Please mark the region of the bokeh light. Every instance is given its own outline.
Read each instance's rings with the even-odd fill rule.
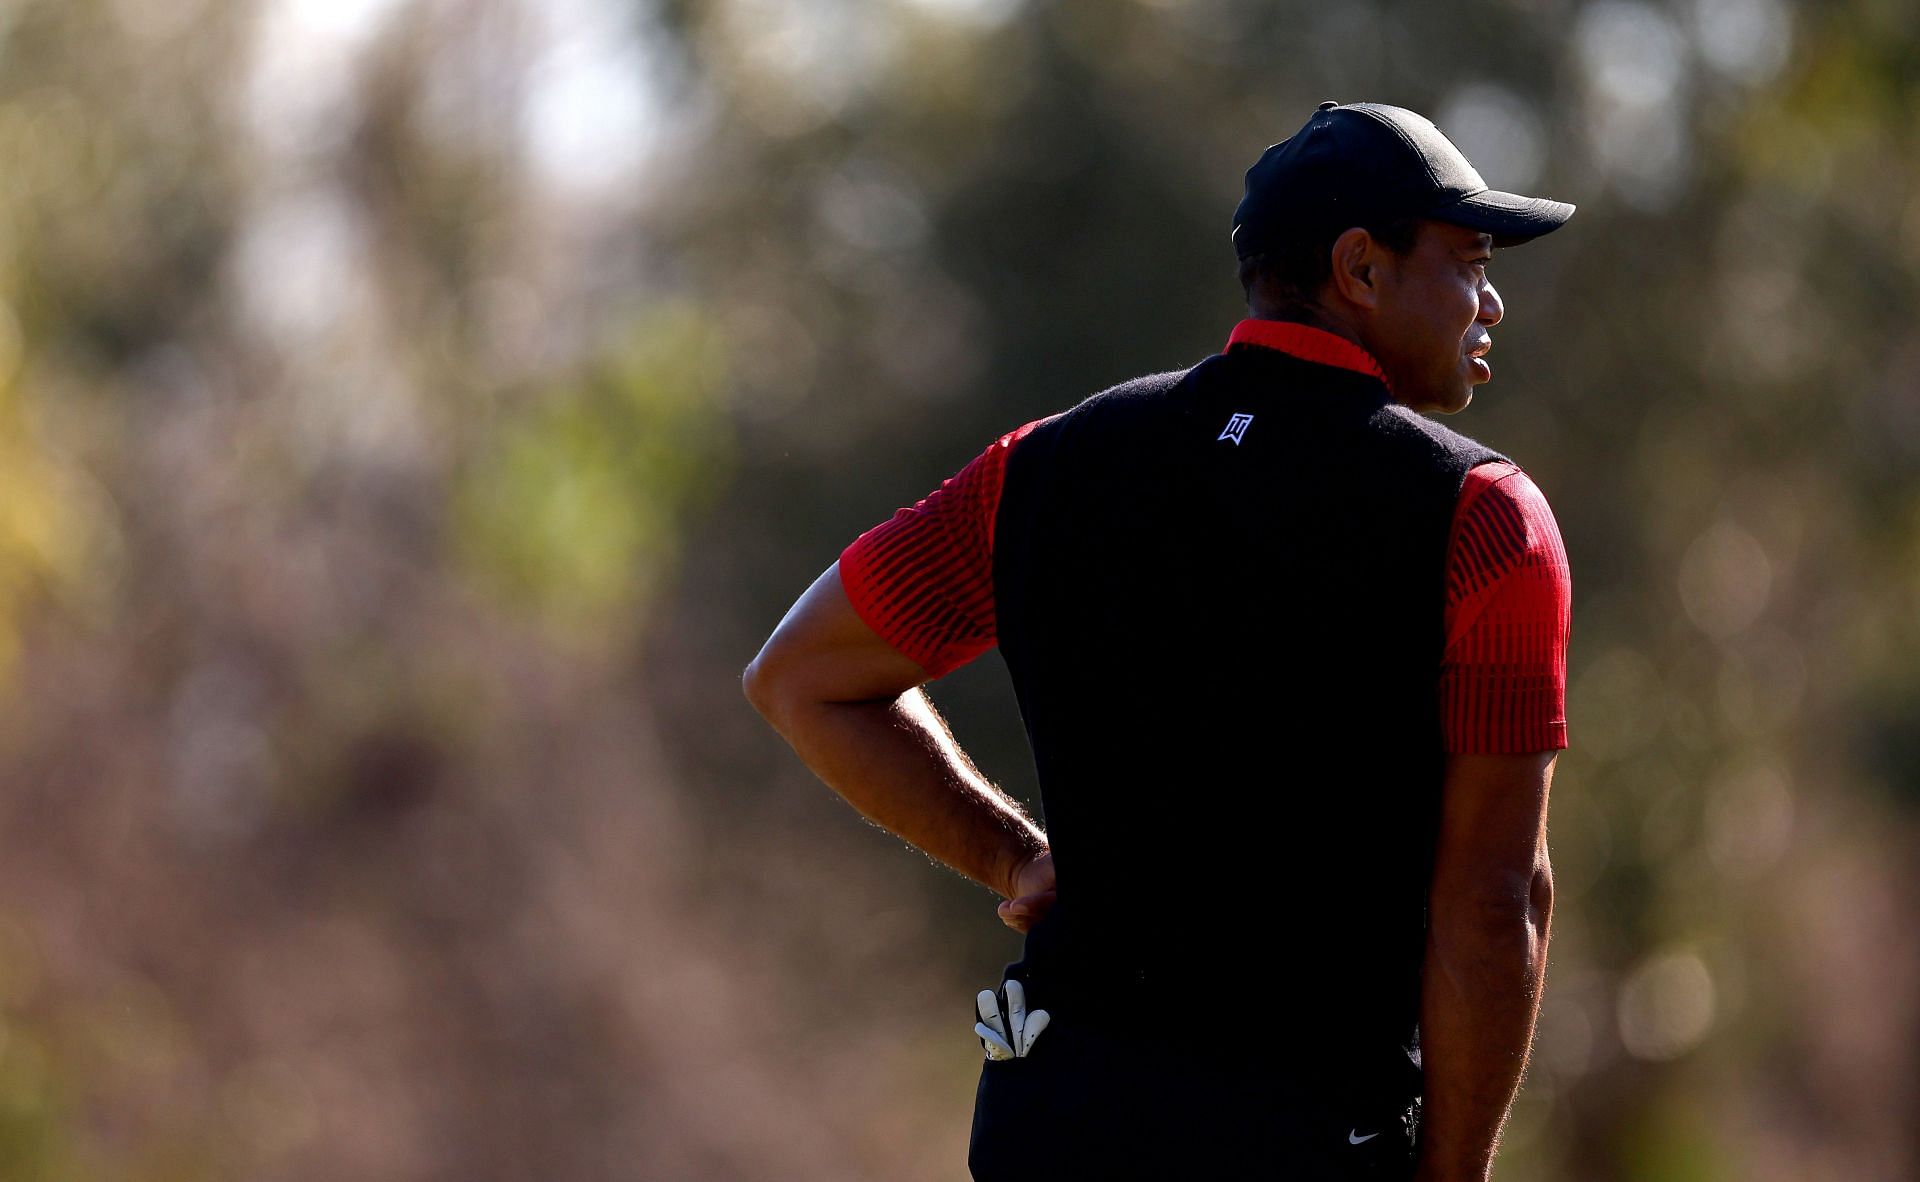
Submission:
[[[1920,1177],[1920,945],[1920,351],[1913,332],[1920,267],[1920,8],[1871,0],[1575,0],[1460,6],[1185,0],[234,0],[26,0],[0,7],[0,949],[0,1178],[307,1182],[348,1178],[958,1180],[978,1055],[958,1014],[1018,948],[982,894],[874,835],[809,774],[739,697],[739,671],[787,607],[857,533],[929,491],[1000,433],[1133,375],[1187,365],[1217,349],[1243,310],[1225,229],[1246,165],[1324,99],[1398,101],[1433,115],[1494,185],[1578,202],[1566,232],[1498,257],[1500,378],[1452,425],[1517,458],[1553,500],[1575,575],[1568,729],[1549,824],[1557,888],[1549,975],[1530,1070],[1495,1175],[1502,1182]],[[1035,776],[1003,667],[988,656],[931,691],[984,771],[1030,799]]]

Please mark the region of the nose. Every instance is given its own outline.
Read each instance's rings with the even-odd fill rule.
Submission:
[[[1489,327],[1498,324],[1503,317],[1504,305],[1497,291],[1491,282],[1482,282],[1479,307],[1476,323]]]

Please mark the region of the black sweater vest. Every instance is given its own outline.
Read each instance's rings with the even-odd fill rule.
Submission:
[[[1448,535],[1457,497],[1470,467],[1501,456],[1393,402],[1376,378],[1244,345],[1184,371],[1141,378],[1096,395],[1035,428],[1011,451],[995,527],[994,574],[999,639],[1033,749],[1059,881],[1059,905],[1028,938],[1025,960],[1009,971],[1027,981],[1032,1004],[1131,1023],[1156,1040],[1221,1040],[1266,1054],[1281,1046],[1303,1070],[1405,1071],[1417,1021],[1425,923],[1443,766],[1438,696]]]

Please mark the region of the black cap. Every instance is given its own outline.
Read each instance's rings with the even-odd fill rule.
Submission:
[[[1242,259],[1298,237],[1411,217],[1425,217],[1484,231],[1501,247],[1517,245],[1554,230],[1569,220],[1575,205],[1491,190],[1461,152],[1428,119],[1410,110],[1385,104],[1324,102],[1295,136],[1269,148],[1246,174],[1246,195],[1234,213],[1233,240]]]

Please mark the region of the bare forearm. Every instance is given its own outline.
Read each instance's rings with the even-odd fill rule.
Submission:
[[[1488,1176],[1499,1135],[1525,1069],[1545,978],[1551,909],[1551,878],[1540,876],[1523,906],[1486,908],[1467,914],[1435,914],[1431,920],[1424,970],[1420,1028],[1425,1088],[1422,1109],[1418,1182],[1482,1182]]]
[[[1014,802],[979,773],[961,749],[923,691],[915,688],[890,700],[786,703],[775,707],[757,703],[806,764],[865,817],[958,872],[1002,894],[1012,894],[1012,876],[1022,862],[1047,849],[1044,835]]]

